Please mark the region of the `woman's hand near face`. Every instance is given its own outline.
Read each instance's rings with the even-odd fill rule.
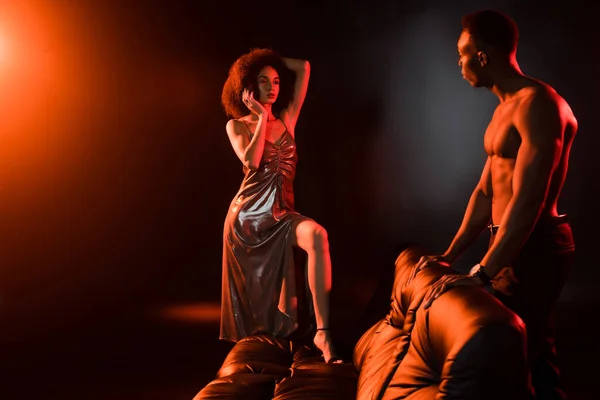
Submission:
[[[268,114],[267,110],[254,98],[254,92],[250,92],[248,89],[244,89],[242,95],[242,99],[244,103],[250,111],[258,116],[267,116]]]

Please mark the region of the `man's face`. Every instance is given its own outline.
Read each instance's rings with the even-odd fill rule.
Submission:
[[[470,39],[470,33],[465,30],[463,30],[459,38],[457,46],[458,50],[459,58],[458,64],[461,68],[462,77],[474,87],[479,87],[484,86],[485,75],[483,66],[481,65],[481,61],[474,41]]]

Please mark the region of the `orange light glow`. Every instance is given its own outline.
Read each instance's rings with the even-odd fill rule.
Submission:
[[[159,311],[159,316],[166,319],[189,323],[217,323],[220,319],[220,303],[206,303],[201,303],[177,305],[166,307]]]
[[[106,60],[114,60],[111,35],[105,35],[108,45],[97,41],[98,34],[88,22],[91,11],[82,2],[29,0],[25,1],[2,1],[0,8],[0,218],[0,235],[3,239],[0,250],[8,248],[11,259],[7,261],[4,250],[2,269],[4,273],[21,270],[20,263],[28,258],[33,241],[45,246],[49,237],[64,238],[47,246],[55,252],[68,254],[69,243],[75,238],[95,234],[91,229],[77,235],[64,228],[60,234],[50,233],[50,226],[54,231],[60,226],[73,226],[72,221],[80,220],[84,210],[82,199],[91,171],[104,163],[102,135],[96,133],[95,126],[104,121],[110,120],[108,107],[114,97],[111,87],[115,74]],[[52,263],[38,263],[39,269],[31,273],[32,278],[41,281],[55,273]],[[93,199],[101,197],[95,194],[87,196]],[[89,226],[100,226],[89,221]]]
[[[1,29],[0,30],[0,66],[3,64],[6,57],[6,40]]]

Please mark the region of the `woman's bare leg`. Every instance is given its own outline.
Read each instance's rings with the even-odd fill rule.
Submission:
[[[322,226],[311,220],[300,221],[295,227],[294,232],[294,244],[306,251],[308,258],[308,283],[311,291],[315,313],[315,317],[318,329],[314,339],[315,345],[322,351],[325,362],[329,362],[333,358],[337,358],[329,330],[329,296],[331,289],[332,282],[331,275],[331,262],[329,250],[329,244],[326,230]]]

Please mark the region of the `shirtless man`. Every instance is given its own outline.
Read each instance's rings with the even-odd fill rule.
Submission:
[[[562,399],[566,397],[560,386],[554,343],[554,311],[573,258],[574,244],[570,227],[565,216],[558,213],[557,202],[567,173],[569,153],[577,130],[577,122],[569,106],[551,86],[522,74],[516,59],[518,28],[511,18],[499,12],[487,10],[466,15],[462,21],[463,29],[458,41],[459,64],[464,79],[475,87],[485,87],[498,96],[499,102],[484,136],[484,149],[488,155],[480,180],[471,196],[461,226],[444,254],[424,256],[416,266],[416,273],[432,263],[451,265],[487,226],[491,232],[490,244],[486,254],[468,275],[447,275],[433,285],[424,307],[429,307],[434,299],[453,286],[467,284],[492,285],[495,296],[522,318],[527,330],[529,359],[533,389],[537,399]]]

